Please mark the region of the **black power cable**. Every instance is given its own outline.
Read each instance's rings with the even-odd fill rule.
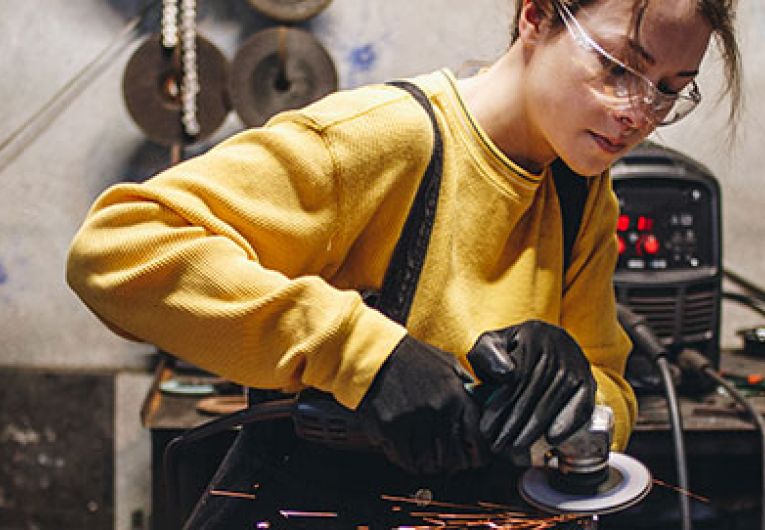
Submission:
[[[723,268],[723,273],[724,277],[735,284],[747,291],[755,298],[765,303],[765,290],[751,281],[736,273],[727,268]]]
[[[707,358],[695,350],[685,349],[678,356],[678,363],[683,370],[691,370],[697,373],[702,373],[707,375],[724,388],[731,397],[749,413],[754,423],[760,434],[761,446],[761,451],[763,462],[761,466],[762,470],[761,530],[765,530],[765,422],[762,417],[749,401],[743,395],[738,389],[718,373]]]
[[[759,299],[755,297],[743,294],[725,291],[723,291],[722,294],[723,298],[743,305],[762,316],[765,316],[765,301]]]
[[[239,411],[234,412],[188,430],[174,438],[166,445],[163,458],[163,468],[168,508],[168,517],[173,528],[181,528],[183,523],[179,508],[178,492],[180,488],[178,482],[178,470],[180,450],[187,444],[204,439],[216,434],[256,422],[290,417],[295,407],[296,401],[292,399],[284,399],[260,403]]]
[[[631,339],[637,351],[647,354],[657,365],[665,391],[667,402],[677,469],[677,479],[680,490],[679,499],[682,526],[682,530],[691,530],[692,524],[689,497],[685,494],[689,489],[686,456],[680,410],[667,356],[667,350],[647,324],[644,317],[638,315],[620,303],[617,307],[619,321]]]

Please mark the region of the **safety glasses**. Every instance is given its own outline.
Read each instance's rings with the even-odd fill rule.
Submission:
[[[638,71],[619,60],[609,53],[590,36],[571,12],[568,6],[558,0],[553,2],[560,17],[574,41],[585,51],[596,56],[599,64],[594,68],[593,85],[600,96],[611,106],[618,109],[634,109],[640,111],[655,126],[663,126],[675,123],[689,114],[701,100],[701,94],[695,81],[691,81],[679,93],[669,93],[659,90],[654,83]]]

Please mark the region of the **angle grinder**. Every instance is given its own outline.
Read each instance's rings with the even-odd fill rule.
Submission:
[[[515,466],[530,466],[522,475],[518,486],[522,498],[533,507],[549,513],[570,513],[584,516],[612,513],[635,505],[647,495],[652,484],[651,475],[644,465],[631,457],[609,451],[613,427],[613,415],[610,408],[597,406],[592,417],[585,426],[557,446],[551,446],[540,438],[525,455],[514,455],[511,459]],[[164,457],[165,478],[168,492],[178,491],[178,452],[183,445],[232,428],[251,423],[291,418],[297,437],[336,449],[360,451],[377,451],[367,436],[356,413],[338,403],[332,395],[311,388],[293,396],[273,397],[189,430],[169,442]],[[177,503],[172,498],[169,506],[173,506]]]
[[[649,493],[652,483],[651,473],[641,462],[627,455],[610,451],[614,421],[612,409],[598,404],[587,424],[557,446],[552,446],[542,437],[533,444],[527,453],[501,456],[510,460],[516,466],[529,468],[521,477],[518,487],[522,498],[532,506],[548,513],[573,513],[588,515],[613,513],[637,504]],[[370,444],[355,413],[341,405],[329,394],[310,389],[300,393],[291,412],[296,434],[303,439],[338,449],[370,450]]]

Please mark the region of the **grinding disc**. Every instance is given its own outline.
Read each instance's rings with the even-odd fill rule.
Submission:
[[[300,108],[336,90],[338,82],[336,69],[330,56],[320,43],[308,32],[296,28],[278,27],[259,31],[252,36],[241,46],[232,62],[229,90],[234,108],[244,123],[251,127],[261,125],[275,114],[284,110]]]
[[[328,6],[331,0],[249,0],[251,5],[264,15],[280,22],[299,22],[304,21],[316,15]]]
[[[609,478],[597,492],[592,494],[576,494],[559,491],[551,483],[551,474],[557,471],[539,468],[531,468],[524,473],[519,484],[520,493],[526,502],[543,511],[554,513],[605,514],[622,510],[636,504],[646,496],[651,489],[652,479],[650,472],[640,461],[621,453],[611,453],[609,457]]]
[[[197,120],[200,126],[200,132],[192,138],[185,134],[181,120],[180,81],[179,61],[173,55],[173,51],[162,48],[160,35],[152,35],[132,55],[123,74],[123,95],[129,114],[148,138],[159,144],[168,146],[180,143],[188,144],[196,142],[210,135],[222,124],[230,109],[227,93],[228,62],[223,54],[211,43],[202,37],[197,36],[196,49],[199,90],[197,97]]]

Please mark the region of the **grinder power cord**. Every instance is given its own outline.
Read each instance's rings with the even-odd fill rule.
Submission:
[[[637,351],[647,355],[656,363],[663,385],[665,389],[676,460],[678,485],[680,489],[679,500],[682,525],[683,530],[690,530],[692,526],[689,498],[682,492],[689,491],[689,485],[681,416],[675,388],[670,371],[667,350],[655,334],[646,323],[645,318],[635,313],[622,304],[617,304],[617,312],[619,321],[631,339]]]
[[[706,375],[724,388],[731,397],[748,412],[760,434],[761,448],[761,453],[763,460],[761,464],[762,482],[761,517],[761,529],[765,530],[765,421],[749,400],[729,382],[716,371],[710,360],[696,351],[691,349],[685,349],[678,354],[678,363],[682,370]]]

